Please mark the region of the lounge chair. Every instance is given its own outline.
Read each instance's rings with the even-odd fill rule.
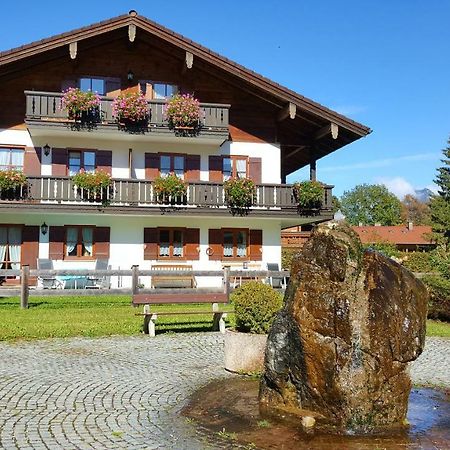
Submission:
[[[97,276],[88,276],[86,281],[85,289],[110,289],[110,275],[104,276]],[[107,270],[111,267],[108,265],[108,260],[104,259],[97,259],[95,266],[95,270]]]
[[[54,276],[39,276],[38,279],[41,284],[43,289],[64,289],[64,285],[65,285],[64,281],[58,279]],[[37,266],[38,270],[53,270],[53,261],[49,259],[37,259]]]
[[[285,281],[284,277],[269,277],[269,282],[272,287],[278,289],[282,289],[285,285]],[[270,271],[279,271],[279,265],[276,263],[267,263],[267,270]]]

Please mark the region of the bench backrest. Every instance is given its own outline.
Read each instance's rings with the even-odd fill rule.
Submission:
[[[134,294],[132,297],[132,305],[157,304],[175,304],[180,303],[184,304],[193,303],[228,303],[229,301],[227,294],[222,292],[215,292],[207,293],[201,292],[203,293],[182,293],[178,294],[168,293],[142,294]]]
[[[180,270],[192,270],[192,265],[180,264],[160,264],[156,265],[152,265],[150,270],[171,270],[175,271]]]

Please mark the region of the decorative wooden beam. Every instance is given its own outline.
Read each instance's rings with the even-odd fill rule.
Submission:
[[[286,119],[288,117],[290,117],[290,119],[295,119],[296,116],[297,108],[295,104],[291,102],[289,102],[286,106],[282,108],[282,109],[278,114],[277,121],[282,121]]]
[[[300,146],[291,151],[284,156],[286,158],[288,158],[296,154],[307,147],[306,145],[302,145],[304,146]]]
[[[129,40],[130,42],[134,42],[136,35],[136,25],[134,24],[129,24],[128,29],[128,34]]]
[[[193,65],[194,57],[195,56],[191,53],[187,51],[186,52],[185,59],[186,67],[189,69],[191,69]]]
[[[77,41],[73,42],[72,41],[69,45],[69,51],[70,57],[72,60],[76,59],[77,53]]]
[[[339,131],[339,129],[338,125],[334,123],[330,123],[322,128],[318,131],[316,132],[314,136],[314,140],[319,140],[325,136],[329,134],[331,134],[331,135],[333,139],[337,139]]]

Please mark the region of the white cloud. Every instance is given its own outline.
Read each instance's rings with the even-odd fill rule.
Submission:
[[[319,171],[324,172],[346,171],[358,169],[369,169],[393,166],[400,162],[434,160],[440,156],[440,153],[435,152],[433,153],[424,153],[412,155],[403,156],[394,158],[388,158],[369,161],[358,163],[336,166],[321,167]]]
[[[336,106],[332,106],[331,109],[343,115],[356,115],[367,110],[367,108],[363,106],[353,105],[338,105]]]
[[[398,197],[401,201],[406,195],[410,194],[415,195],[415,188],[405,179],[401,177],[395,177],[393,178],[377,178],[376,181],[378,184],[382,184],[386,186],[388,190]]]
[[[430,190],[435,194],[438,194],[438,186],[435,184],[433,183],[426,186],[426,188]]]

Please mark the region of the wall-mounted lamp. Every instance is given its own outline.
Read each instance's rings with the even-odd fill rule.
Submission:
[[[46,235],[48,231],[48,226],[45,222],[40,226],[42,235]]]
[[[47,143],[44,147],[43,145],[44,155],[47,156],[48,156],[50,152],[50,147]]]
[[[133,81],[134,77],[134,74],[130,69],[127,74],[127,77],[128,81],[131,81],[129,82]]]

